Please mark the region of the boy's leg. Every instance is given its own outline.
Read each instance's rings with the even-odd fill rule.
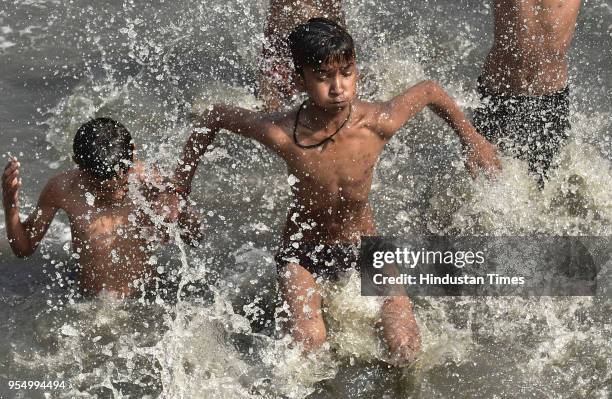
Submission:
[[[297,263],[287,263],[279,271],[279,281],[282,298],[288,305],[291,313],[289,317],[289,325],[290,331],[294,340],[302,344],[305,352],[311,351],[322,345],[326,340],[326,330],[321,310],[321,295],[318,286],[311,273]]]
[[[409,298],[405,296],[393,296],[385,299],[381,312],[383,335],[391,353],[393,361],[397,365],[405,365],[413,362],[421,348],[421,339],[419,329],[413,311],[411,302]]]

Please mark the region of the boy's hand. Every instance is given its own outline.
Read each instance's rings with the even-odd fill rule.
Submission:
[[[483,169],[490,178],[496,171],[501,169],[501,164],[498,156],[496,147],[479,134],[471,136],[464,144],[464,150],[466,153],[467,158],[465,162],[466,168],[473,179],[477,177],[478,168]]]
[[[163,192],[158,195],[157,199],[160,210],[165,222],[169,223],[173,223],[177,221],[179,217],[181,209],[181,198],[176,192],[172,192],[169,190]]]
[[[185,201],[180,192],[169,186],[167,191],[160,193],[157,200],[161,209],[161,213],[166,223],[178,223],[178,226],[181,231],[181,238],[189,243],[198,242],[202,239],[201,227],[202,223],[196,213]]]
[[[18,192],[21,185],[21,180],[19,177],[19,170],[20,164],[16,157],[11,157],[5,168],[2,177],[3,206],[7,212],[11,209],[18,209]]]
[[[186,206],[184,210],[180,214],[178,222],[179,226],[182,230],[181,238],[189,244],[194,245],[201,241],[203,238],[202,225],[202,221],[195,210],[189,206]]]

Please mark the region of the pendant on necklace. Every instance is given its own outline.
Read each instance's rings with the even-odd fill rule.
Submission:
[[[327,138],[318,146],[319,152],[323,152],[325,148],[329,145],[330,142],[334,142],[334,139],[330,138]]]

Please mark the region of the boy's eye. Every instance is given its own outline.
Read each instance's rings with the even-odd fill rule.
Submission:
[[[347,76],[351,76],[353,72],[351,71],[353,70],[348,69],[343,71],[343,75],[349,77]]]

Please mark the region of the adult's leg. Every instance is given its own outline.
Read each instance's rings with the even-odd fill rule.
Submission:
[[[297,263],[288,263],[279,270],[279,278],[280,290],[282,298],[289,307],[289,330],[295,342],[300,343],[303,347],[304,352],[309,352],[321,346],[326,340],[326,330],[321,309],[321,296],[319,288],[311,273]]]

